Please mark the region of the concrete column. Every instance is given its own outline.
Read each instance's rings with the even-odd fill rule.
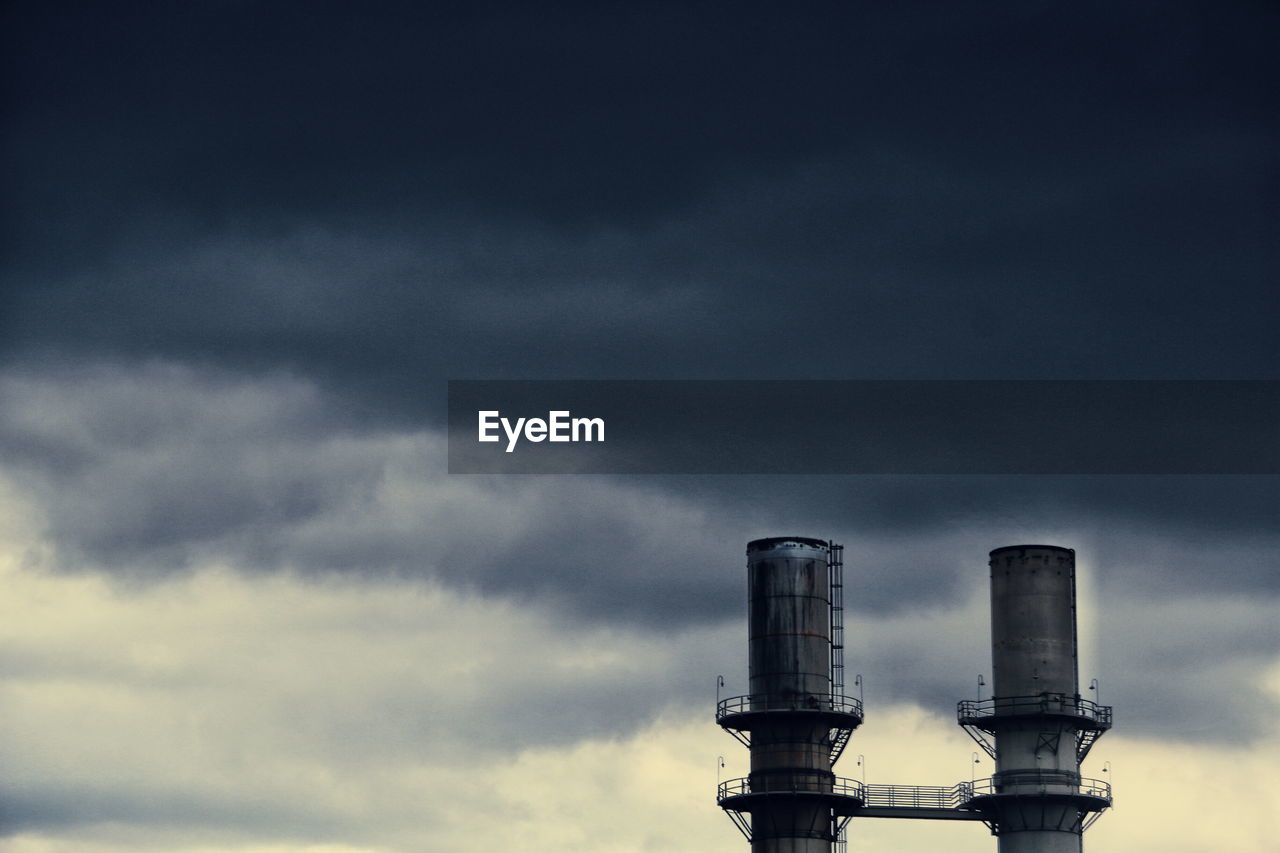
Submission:
[[[1076,750],[1076,725],[1070,720],[1079,699],[1075,603],[1075,563],[1073,550],[1054,546],[1030,545],[999,548],[990,553],[994,714],[1001,719],[995,734],[997,793],[1014,796],[1002,798],[998,816],[1000,853],[1081,853],[1081,837],[1078,824],[1079,767]]]

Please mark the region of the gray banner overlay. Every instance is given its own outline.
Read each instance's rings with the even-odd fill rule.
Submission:
[[[457,380],[448,382],[450,474],[1153,474],[1280,474],[1280,381],[573,381]],[[548,421],[548,430],[517,431],[514,443],[497,418],[514,430],[520,418]],[[479,441],[481,411],[489,414],[489,442]],[[554,431],[560,441],[533,439]]]

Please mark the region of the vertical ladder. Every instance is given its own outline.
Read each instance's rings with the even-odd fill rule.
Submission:
[[[828,558],[830,590],[831,666],[833,701],[844,693],[844,643],[843,606],[843,545],[828,541]],[[847,853],[847,844],[845,830],[847,819],[842,822],[833,819],[834,853]],[[833,750],[833,761],[844,748],[844,742],[840,742]],[[844,741],[848,739],[849,732],[842,732]]]
[[[828,559],[830,583],[831,631],[831,659],[832,693],[839,696],[844,694],[844,643],[843,606],[843,554],[844,546],[833,542],[828,542]]]

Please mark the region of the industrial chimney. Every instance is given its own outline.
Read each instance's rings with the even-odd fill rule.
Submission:
[[[1080,765],[1098,737],[1111,727],[1111,709],[1080,696],[1077,659],[1075,558],[1071,549],[1041,545],[1010,546],[990,552],[993,677],[993,697],[958,704],[958,721],[997,763],[992,779],[963,781],[949,786],[868,784],[835,776],[833,766],[864,716],[861,701],[843,695],[843,547],[820,539],[781,536],[748,543],[750,694],[717,702],[716,722],[750,748],[750,776],[721,783],[717,800],[750,841],[752,853],[831,853],[851,817],[983,821],[998,838],[999,853],[1081,853],[1083,831],[1112,803],[1108,784],[1080,776]]]
[[[840,594],[842,588],[840,546],[819,539],[785,537],[755,540],[748,544],[750,694],[727,699],[717,705],[717,722],[750,748],[750,776],[721,784],[717,799],[750,841],[752,853],[829,853],[845,821],[862,803],[860,782],[837,778],[832,769],[853,730],[862,722],[861,703],[841,694]]]
[[[1077,649],[1075,551],[1042,544],[1003,547],[990,552],[993,695],[990,700],[959,702],[958,720],[996,761],[996,774],[978,785],[967,807],[982,813],[999,839],[999,853],[1081,853],[1083,830],[1111,803],[1109,785],[1081,777],[1080,766],[1095,740],[1111,726],[1111,708],[1080,697]]]

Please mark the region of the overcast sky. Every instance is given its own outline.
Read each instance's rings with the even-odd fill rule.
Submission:
[[[463,476],[446,474],[446,379],[1280,379],[1280,111],[1276,110],[1280,9],[1266,2],[812,4],[799,11],[763,4],[203,2],[4,4],[0,353],[0,843],[15,853],[605,853],[741,851],[746,845],[714,803],[718,755],[744,776],[747,752],[712,723],[716,674],[746,692],[745,542],[781,533],[834,539],[847,545],[848,668],[865,676],[868,717],[837,772],[878,783],[952,784],[974,770],[953,710],[990,668],[985,554],[996,546],[1041,541],[1076,548],[1081,574],[1082,681],[1096,677],[1117,724],[1090,754],[1086,776],[1114,775],[1117,805],[1086,836],[1090,853],[1264,853],[1280,803],[1279,477]],[[850,827],[851,852],[995,849],[981,825],[870,820]]]

